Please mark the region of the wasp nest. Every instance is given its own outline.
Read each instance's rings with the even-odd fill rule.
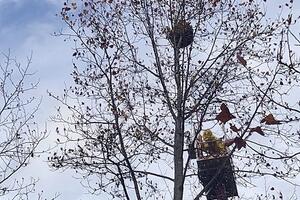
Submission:
[[[191,44],[193,41],[193,37],[194,37],[193,33],[193,29],[191,25],[187,22],[185,20],[181,20],[177,23],[175,24],[173,29],[169,29],[167,32],[167,37],[168,39],[175,47],[184,48]]]

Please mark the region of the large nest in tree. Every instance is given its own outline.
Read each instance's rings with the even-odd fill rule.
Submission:
[[[184,48],[191,44],[193,41],[193,37],[194,37],[193,33],[193,29],[191,25],[187,22],[184,20],[180,20],[179,22],[174,25],[173,29],[169,29],[167,32],[167,37],[168,39],[175,47]]]

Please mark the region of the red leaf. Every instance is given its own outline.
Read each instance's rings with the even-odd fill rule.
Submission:
[[[247,64],[247,61],[239,54],[236,55],[239,62],[244,66],[248,65]]]
[[[220,109],[221,107],[221,112],[217,115],[216,119],[219,121],[222,121],[220,122],[225,124],[228,121],[236,117],[232,115],[229,110],[227,106],[225,105],[227,104],[222,103]]]
[[[265,135],[263,131],[260,126],[258,126],[254,128],[250,128],[250,132],[256,132],[263,136]]]
[[[281,122],[275,119],[273,115],[271,114],[268,115],[261,120],[261,123],[265,123],[264,122],[268,125],[282,124],[281,123]]]
[[[239,137],[237,137],[234,139],[234,144],[235,142],[236,146],[238,149],[239,151],[243,146],[245,149],[246,145],[246,141]]]

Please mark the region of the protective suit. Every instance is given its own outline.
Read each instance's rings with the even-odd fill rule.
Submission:
[[[215,155],[221,155],[226,153],[226,146],[224,142],[220,139],[216,138],[210,129],[208,129],[204,131],[202,135],[202,142],[200,142],[200,149],[208,153],[208,154]]]

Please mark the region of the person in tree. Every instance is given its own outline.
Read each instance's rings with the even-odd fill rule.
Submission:
[[[208,129],[203,131],[202,136],[200,132],[197,137],[196,144],[197,154],[199,159],[201,159],[205,157],[218,157],[226,155],[228,152],[227,147],[233,145],[231,144],[236,144],[238,149],[242,149],[241,148],[246,146],[246,142],[242,139],[240,137],[236,137],[233,139],[222,140],[222,139],[216,137],[210,129]]]
[[[210,156],[217,157],[223,155],[225,155],[227,152],[227,146],[231,145],[232,143],[232,141],[229,145],[228,141],[224,141],[220,139],[219,139],[214,135],[210,129],[208,129],[204,131],[202,135],[199,133],[197,137],[196,143],[196,147],[198,154],[198,158],[203,158],[204,156],[203,152],[204,153],[209,157]]]
[[[210,129],[208,129],[197,135],[196,144],[197,153],[199,173],[198,175],[201,182],[204,186],[208,185],[213,178],[213,182],[207,192],[207,200],[215,200],[213,199],[221,200],[227,200],[227,197],[237,196],[237,191],[233,171],[233,167],[228,156],[228,146],[236,143],[238,150],[241,145],[245,146],[244,142],[239,136],[233,139],[223,140],[216,137]],[[214,176],[220,168],[222,169],[218,177],[214,178]]]

